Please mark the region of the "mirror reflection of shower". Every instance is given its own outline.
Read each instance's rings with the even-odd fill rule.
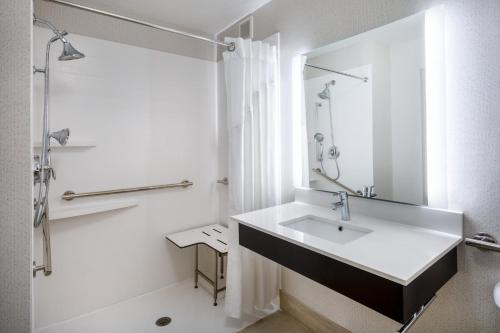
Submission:
[[[35,155],[33,159],[33,165],[35,192],[34,205],[34,227],[37,228],[42,224],[44,244],[44,264],[34,268],[34,275],[38,271],[43,271],[45,275],[50,275],[52,271],[51,267],[50,250],[50,237],[48,209],[48,196],[50,185],[50,179],[55,177],[55,172],[51,164],[51,152],[50,139],[52,138],[59,142],[60,145],[66,145],[70,132],[68,128],[63,129],[55,132],[50,132],[50,125],[49,127],[50,116],[49,103],[50,91],[49,70],[51,45],[57,41],[61,41],[63,48],[58,60],[63,61],[81,59],[85,55],[74,48],[65,37],[67,32],[58,30],[53,24],[46,20],[33,16],[33,23],[47,27],[53,31],[54,35],[46,44],[45,57],[45,66],[42,68],[33,67],[33,74],[44,74],[44,89],[42,143],[40,155]]]
[[[336,167],[336,176],[334,177],[329,176],[326,170],[323,165],[323,157],[319,160],[321,167],[323,173],[328,176],[334,180],[338,180],[340,177],[340,170],[338,160],[340,153],[335,143],[334,135],[333,118],[333,113],[331,99],[331,94],[330,87],[335,85],[335,80],[332,80],[325,83],[325,87],[322,91],[318,93],[318,97],[323,100],[327,100],[328,102],[329,123],[331,144],[330,148],[328,149],[328,153],[329,159],[333,159]],[[323,144],[321,144],[321,156],[323,154]],[[315,139],[316,141],[316,134]]]
[[[314,135],[314,139],[316,143],[316,160],[322,163],[323,159],[323,142],[324,138],[323,134],[318,132]]]

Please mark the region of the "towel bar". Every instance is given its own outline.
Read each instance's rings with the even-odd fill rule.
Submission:
[[[429,301],[420,307],[420,309],[414,314],[413,315],[410,320],[401,327],[396,333],[407,333],[408,331],[413,325],[422,315],[427,309],[435,299],[438,296],[434,295]]]

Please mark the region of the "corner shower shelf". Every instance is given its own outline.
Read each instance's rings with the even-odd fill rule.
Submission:
[[[134,199],[128,199],[124,200],[109,200],[79,204],[72,204],[65,207],[61,207],[55,208],[50,210],[50,221],[58,220],[80,216],[94,214],[126,208],[133,207],[138,205],[138,201]]]
[[[51,148],[56,149],[78,148],[91,148],[96,147],[96,140],[78,139],[73,140],[70,138],[65,146],[61,146],[56,142],[51,142]],[[39,149],[41,147],[41,143],[42,142],[38,141],[33,144],[35,149]]]

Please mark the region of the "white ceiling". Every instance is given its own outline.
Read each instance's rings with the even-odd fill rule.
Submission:
[[[209,35],[214,35],[272,0],[139,0],[68,0],[68,1],[87,6],[104,10],[123,15],[145,20],[149,22],[176,28],[183,28],[192,32],[197,32]]]

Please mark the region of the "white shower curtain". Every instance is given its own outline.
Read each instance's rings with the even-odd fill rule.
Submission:
[[[279,105],[278,62],[276,46],[257,41],[227,38],[225,42],[234,42],[237,49],[233,52],[223,53],[227,99],[227,121],[229,136],[229,214],[233,215],[279,204],[281,200],[281,191],[279,137]],[[229,220],[229,247],[226,296],[225,305],[226,313],[229,317],[241,319],[248,316],[252,318],[265,316],[279,308],[280,269],[277,264],[257,254],[239,246],[237,224]]]

